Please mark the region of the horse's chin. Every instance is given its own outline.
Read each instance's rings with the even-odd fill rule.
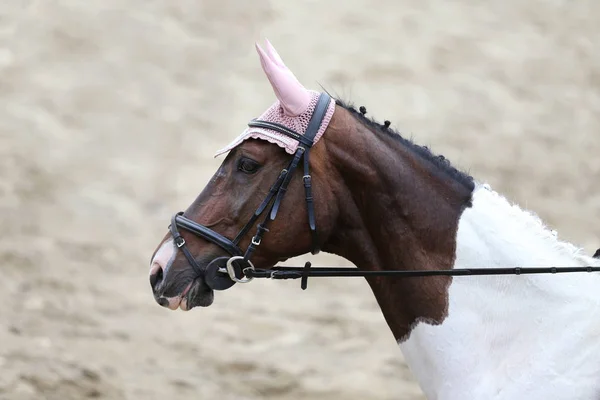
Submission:
[[[180,305],[180,309],[184,311],[188,311],[195,307],[208,307],[213,303],[214,299],[214,292],[205,282],[203,278],[199,277],[193,282],[191,286],[182,300]]]

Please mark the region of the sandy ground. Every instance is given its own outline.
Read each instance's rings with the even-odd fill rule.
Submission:
[[[600,244],[600,24],[599,1],[508,1],[500,2],[397,0],[296,1],[168,0],[22,0],[0,2],[0,399],[316,399],[423,399],[364,281],[360,280],[321,280],[302,293],[296,283],[259,282],[218,294],[214,306],[185,313],[161,309],[152,299],[147,277],[149,257],[165,231],[171,213],[186,207],[203,187],[221,160],[214,160],[211,154],[238,134],[248,120],[260,113],[275,100],[257,62],[252,42],[267,35],[306,86],[318,89],[319,83],[398,127],[523,205],[538,212],[563,237],[592,251]],[[343,265],[343,259],[322,255],[318,261]]]

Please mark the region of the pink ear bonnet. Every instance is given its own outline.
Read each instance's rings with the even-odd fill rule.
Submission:
[[[267,40],[266,51],[256,44],[257,50],[263,70],[269,80],[278,100],[257,119],[281,125],[300,134],[305,133],[318,101],[320,93],[315,91],[305,89],[293,74],[285,65],[273,46]],[[239,136],[227,146],[216,153],[215,157],[228,152],[249,138],[260,139],[276,144],[281,147],[289,154],[294,154],[298,146],[298,141],[271,129],[259,127],[249,127]],[[322,121],[313,143],[318,141],[326,129],[333,115],[335,108],[335,101],[331,99],[325,115]]]

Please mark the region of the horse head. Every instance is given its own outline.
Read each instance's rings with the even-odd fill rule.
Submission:
[[[266,269],[285,259],[312,251],[316,253],[328,241],[336,220],[336,183],[335,170],[327,156],[326,145],[320,143],[324,133],[334,125],[335,101],[325,94],[306,89],[286,66],[272,45],[267,40],[266,49],[256,46],[262,68],[278,100],[257,119],[253,120],[240,136],[215,155],[228,154],[206,187],[184,213],[174,216],[170,228],[153,255],[151,263],[150,280],[156,300],[163,306],[188,310],[196,306],[209,306],[214,298],[213,289],[228,288],[233,282],[217,270],[226,268],[228,259],[235,257],[235,266],[243,269],[249,265]]]

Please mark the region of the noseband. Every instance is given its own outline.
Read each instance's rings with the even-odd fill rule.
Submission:
[[[169,229],[175,244],[183,253],[198,276],[203,276],[208,286],[215,290],[225,290],[237,282],[246,283],[253,279],[251,273],[255,268],[250,260],[252,255],[260,244],[265,233],[269,231],[268,226],[276,217],[281,203],[296,169],[302,158],[304,167],[303,180],[308,217],[308,222],[312,240],[312,254],[316,254],[320,251],[316,224],[311,177],[309,167],[309,155],[317,133],[326,114],[330,103],[330,96],[325,93],[321,93],[305,133],[302,135],[280,124],[254,119],[247,126],[272,130],[298,141],[299,145],[289,165],[283,169],[269,191],[267,195],[254,213],[232,241],[226,237],[205,226],[183,216],[183,212],[179,212],[173,215]],[[212,261],[205,270],[200,267],[193,256],[187,248],[185,240],[181,235],[178,228],[188,231],[218,246],[227,252],[232,257],[219,257]],[[241,240],[255,224],[258,219],[268,208],[268,212],[262,222],[257,225],[257,230],[245,252],[240,249],[239,244]]]

